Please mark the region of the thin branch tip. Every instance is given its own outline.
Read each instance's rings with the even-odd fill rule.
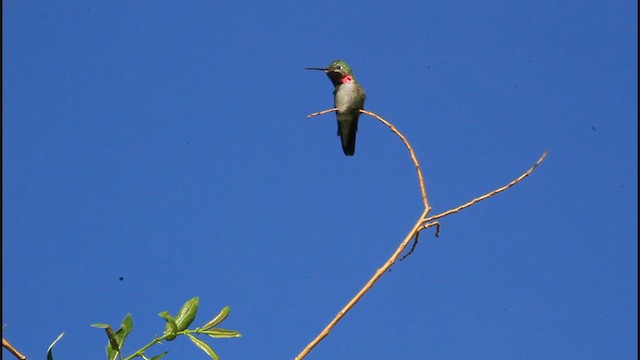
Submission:
[[[403,134],[390,123],[375,113],[361,109],[360,113],[368,115],[375,118],[389,128],[391,132],[397,135],[406,147],[416,170],[424,209],[417,222],[389,259],[378,269],[370,279],[358,292],[329,323],[320,333],[317,337],[310,342],[300,353],[295,359],[300,360],[304,358],[318,343],[324,339],[345,314],[351,310],[355,305],[369,290],[377,281],[398,259],[411,240],[415,238],[416,240],[412,249],[405,257],[410,254],[417,243],[419,229],[431,209],[427,197],[426,189],[421,169],[413,148]],[[310,114],[308,118],[330,112],[337,111],[334,107],[333,109],[326,110]]]
[[[320,333],[294,359],[301,360],[326,337],[336,325],[374,285],[382,275],[386,273],[397,261],[401,261],[412,254],[418,243],[419,235],[421,231],[431,227],[435,227],[435,237],[439,237],[441,227],[439,222],[435,220],[460,211],[480,201],[484,200],[510,188],[531,174],[535,169],[548,155],[546,149],[536,163],[521,175],[507,184],[484,195],[476,198],[464,204],[434,216],[428,216],[432,208],[429,204],[421,168],[411,145],[402,133],[395,128],[392,124],[373,112],[361,109],[360,113],[373,117],[388,127],[390,131],[396,134],[404,144],[409,152],[412,161],[416,169],[424,210],[413,227],[391,256],[373,275],[365,284],[338,313]],[[335,108],[309,114],[308,118],[336,111]],[[402,253],[413,239],[413,243],[407,254],[401,257]]]

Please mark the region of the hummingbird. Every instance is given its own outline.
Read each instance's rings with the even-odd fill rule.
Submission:
[[[360,112],[363,108],[366,97],[364,90],[360,84],[356,81],[351,68],[343,60],[335,60],[329,64],[328,68],[304,68],[307,70],[320,70],[325,72],[334,86],[334,107],[337,108],[337,120],[338,128],[337,135],[341,137],[342,148],[345,156],[353,156],[355,151],[356,133]]]

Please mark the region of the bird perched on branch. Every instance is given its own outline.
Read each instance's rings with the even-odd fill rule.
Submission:
[[[355,152],[356,135],[359,116],[360,112],[363,108],[366,97],[364,90],[360,84],[356,81],[351,68],[343,60],[335,60],[326,68],[305,68],[308,70],[320,70],[325,72],[334,86],[334,106],[337,110],[337,117],[338,129],[337,133],[341,138],[342,148],[345,155],[349,156],[353,156]]]

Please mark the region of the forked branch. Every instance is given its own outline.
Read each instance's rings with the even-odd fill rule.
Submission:
[[[363,110],[360,110],[361,113],[374,117],[385,125],[394,133],[399,137],[409,151],[412,161],[416,168],[424,209],[422,213],[412,228],[397,248],[390,257],[374,274],[370,279],[357,293],[338,313],[320,333],[317,337],[310,342],[294,360],[301,360],[321,341],[326,337],[333,328],[355,305],[373,286],[378,280],[398,259],[412,239],[416,240],[419,233],[423,230],[436,225],[436,237],[440,228],[440,224],[435,220],[460,211],[478,202],[491,197],[513,186],[532,173],[535,168],[543,161],[547,154],[546,150],[535,164],[528,170],[517,178],[502,187],[492,191],[455,208],[434,216],[428,217],[431,208],[429,204],[423,177],[421,169],[412,147],[404,135],[390,123],[375,113]],[[336,107],[311,114],[306,117],[308,118],[336,111]],[[412,246],[410,252],[414,251]]]

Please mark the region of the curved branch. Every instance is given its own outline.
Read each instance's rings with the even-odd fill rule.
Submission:
[[[410,154],[412,160],[415,166],[418,178],[423,204],[427,214],[430,212],[431,208],[428,201],[424,180],[420,166],[416,156],[413,149],[408,141],[400,131],[396,129],[393,125],[381,117],[374,113],[364,110],[360,110],[361,113],[374,117],[388,127],[394,133],[399,137],[407,148]]]
[[[378,280],[397,260],[409,243],[416,235],[423,226],[425,216],[427,216],[431,209],[428,202],[424,180],[419,163],[411,145],[401,132],[395,128],[392,124],[376,114],[365,110],[360,110],[361,113],[374,117],[385,125],[400,138],[409,151],[411,158],[416,168],[424,207],[424,211],[408,234],[388,260],[378,269],[370,279],[362,288],[340,311],[334,318],[313,341],[311,341],[295,359],[297,360],[302,359],[323,339],[327,336],[332,329],[342,318],[346,313],[352,309],[355,305],[373,286]],[[338,110],[335,108],[330,109],[310,114],[306,117],[308,118],[328,113]]]
[[[358,292],[338,313],[325,328],[321,331],[319,335],[308,344],[294,360],[302,360],[318,343],[324,339],[335,326],[373,286],[386,271],[396,262],[411,240],[416,238],[421,231],[432,226],[437,226],[436,235],[437,237],[440,229],[440,224],[435,220],[460,211],[478,202],[493,196],[513,186],[526,177],[543,161],[547,154],[546,150],[543,154],[533,166],[519,177],[502,187],[488,193],[456,208],[431,217],[427,217],[431,209],[428,200],[424,180],[419,163],[411,145],[401,132],[396,129],[393,125],[375,113],[363,110],[360,110],[361,113],[374,117],[385,125],[400,138],[408,150],[417,172],[424,209],[422,213],[413,227],[390,257],[374,274],[370,279]],[[311,114],[306,117],[309,118],[331,112],[337,111],[336,107]],[[409,255],[413,250],[414,246],[410,249]]]
[[[360,110],[361,113],[368,115],[375,118],[381,122],[385,125],[394,133],[399,137],[409,151],[412,161],[416,169],[417,174],[424,207],[428,213],[431,209],[428,202],[428,198],[426,192],[426,188],[424,183],[424,179],[419,163],[411,145],[403,134],[389,122],[383,118],[376,114],[372,112],[364,110]],[[321,115],[332,112],[337,111],[337,108],[332,108],[322,111],[313,113],[307,116],[307,118]]]

